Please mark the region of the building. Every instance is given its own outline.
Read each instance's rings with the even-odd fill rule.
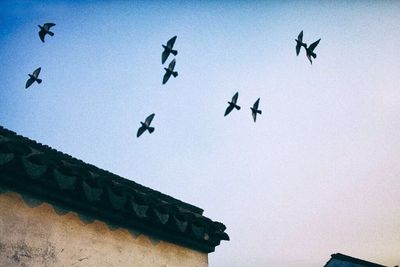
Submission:
[[[323,266],[326,267],[386,267],[386,266],[370,262],[352,257],[343,254],[337,253],[331,255],[331,259]]]
[[[222,240],[229,240],[224,224],[212,220],[202,215],[202,209],[113,174],[12,132],[0,126],[0,266],[161,266],[192,266],[203,267],[208,266],[208,253],[213,252]]]

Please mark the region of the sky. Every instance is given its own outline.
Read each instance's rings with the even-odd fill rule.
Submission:
[[[205,216],[224,223],[231,240],[222,242],[209,257],[209,265],[215,267],[268,266],[321,267],[337,252],[389,266],[400,264],[400,55],[400,1],[390,1],[0,1],[0,56],[1,60],[0,125],[94,165],[202,208]],[[180,74],[162,86],[164,71],[161,61],[162,46],[174,35],[178,36],[174,47],[178,50],[175,69]],[[311,66],[303,51],[296,57],[294,40],[302,29],[304,33],[303,40],[309,44],[321,38],[316,50],[317,57]],[[135,138],[141,122],[152,113],[156,114],[152,124],[156,132]],[[37,25],[54,21],[54,37],[46,36],[46,43],[40,42]],[[227,104],[235,92],[239,92],[238,104],[243,108],[224,117]],[[43,82],[25,89],[25,82],[38,66]],[[262,113],[253,123],[250,108],[259,96]]]

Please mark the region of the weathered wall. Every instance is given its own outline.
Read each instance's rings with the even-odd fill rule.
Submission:
[[[207,254],[195,251],[173,244],[153,239],[143,234],[120,228],[114,228],[100,221],[87,219],[73,212],[69,212],[58,209],[47,203],[38,202],[20,195],[14,192],[0,192],[0,266],[115,266],[132,266],[136,267],[149,266],[165,267],[169,266],[180,267],[208,267],[208,258]]]

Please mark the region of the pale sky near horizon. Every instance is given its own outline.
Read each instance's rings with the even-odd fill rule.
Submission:
[[[172,3],[161,1],[118,1],[0,1],[0,56],[1,60],[0,125],[80,159],[204,209],[204,215],[225,224],[231,241],[222,243],[208,258],[212,267],[270,266],[317,267],[325,265],[332,253],[338,252],[389,266],[400,263],[400,1],[388,1],[176,1]],[[162,86],[161,45],[174,35],[178,36],[175,45],[178,51],[176,68],[180,75]],[[294,40],[302,29],[307,44],[321,38],[313,65],[308,62],[303,50],[296,57]],[[155,133],[136,138],[136,133],[141,121],[154,112]],[[55,22],[54,37],[47,37],[44,44],[39,40],[37,24]],[[223,117],[227,102],[237,90],[239,94],[238,104],[243,108]],[[43,82],[24,89],[29,74],[40,65]],[[253,124],[250,107],[259,96],[262,114]]]

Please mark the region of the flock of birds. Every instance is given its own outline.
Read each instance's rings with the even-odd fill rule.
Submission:
[[[241,108],[238,104],[237,106],[237,101],[239,94],[237,91],[232,98],[232,100],[230,101],[228,101],[228,106],[226,109],[224,116],[226,116],[234,109],[240,110]],[[262,114],[262,111],[258,109],[260,98],[258,98],[256,102],[252,105],[254,106],[250,108],[252,112],[252,116],[255,123],[257,114]]]
[[[321,39],[319,39],[310,45],[308,47],[306,43],[303,43],[303,31],[301,31],[296,40],[295,38],[296,44],[296,51],[297,57],[299,54],[302,46],[303,47],[304,47],[306,51],[306,55],[312,65],[312,61],[311,57],[315,59],[317,56],[314,52],[314,50],[317,46],[319,43]]]
[[[319,39],[308,46],[303,41],[303,31],[301,31],[296,40],[296,54],[298,57],[302,46],[305,50],[306,56],[312,65],[312,57],[314,60],[317,56],[314,51],[321,39]],[[177,37],[176,35],[167,41],[166,45],[162,45],[163,49],[164,49],[161,56],[161,61],[163,65],[171,54],[175,56],[179,53],[174,47]],[[147,117],[144,122],[140,122],[141,124],[137,132],[137,137],[139,137],[147,130],[150,134],[154,132],[155,128],[150,126],[155,114],[153,113]],[[166,84],[172,75],[175,79],[178,75],[178,72],[174,70],[176,63],[175,57],[168,65],[168,69],[164,67],[165,73],[163,77],[162,84]],[[40,29],[39,34],[40,39],[44,44],[46,35],[54,36],[54,33],[49,29],[57,24],[51,23],[44,23],[43,26],[37,25]],[[228,100],[228,107],[226,108],[224,116],[229,115],[233,109],[239,110],[242,108],[237,103],[239,94],[237,91],[229,102]],[[25,86],[26,89],[31,86],[34,82],[41,83],[43,79],[39,79],[41,68],[39,67],[30,74]],[[251,108],[250,108],[254,122],[256,122],[257,114],[263,114],[259,107],[260,98],[258,98]]]

